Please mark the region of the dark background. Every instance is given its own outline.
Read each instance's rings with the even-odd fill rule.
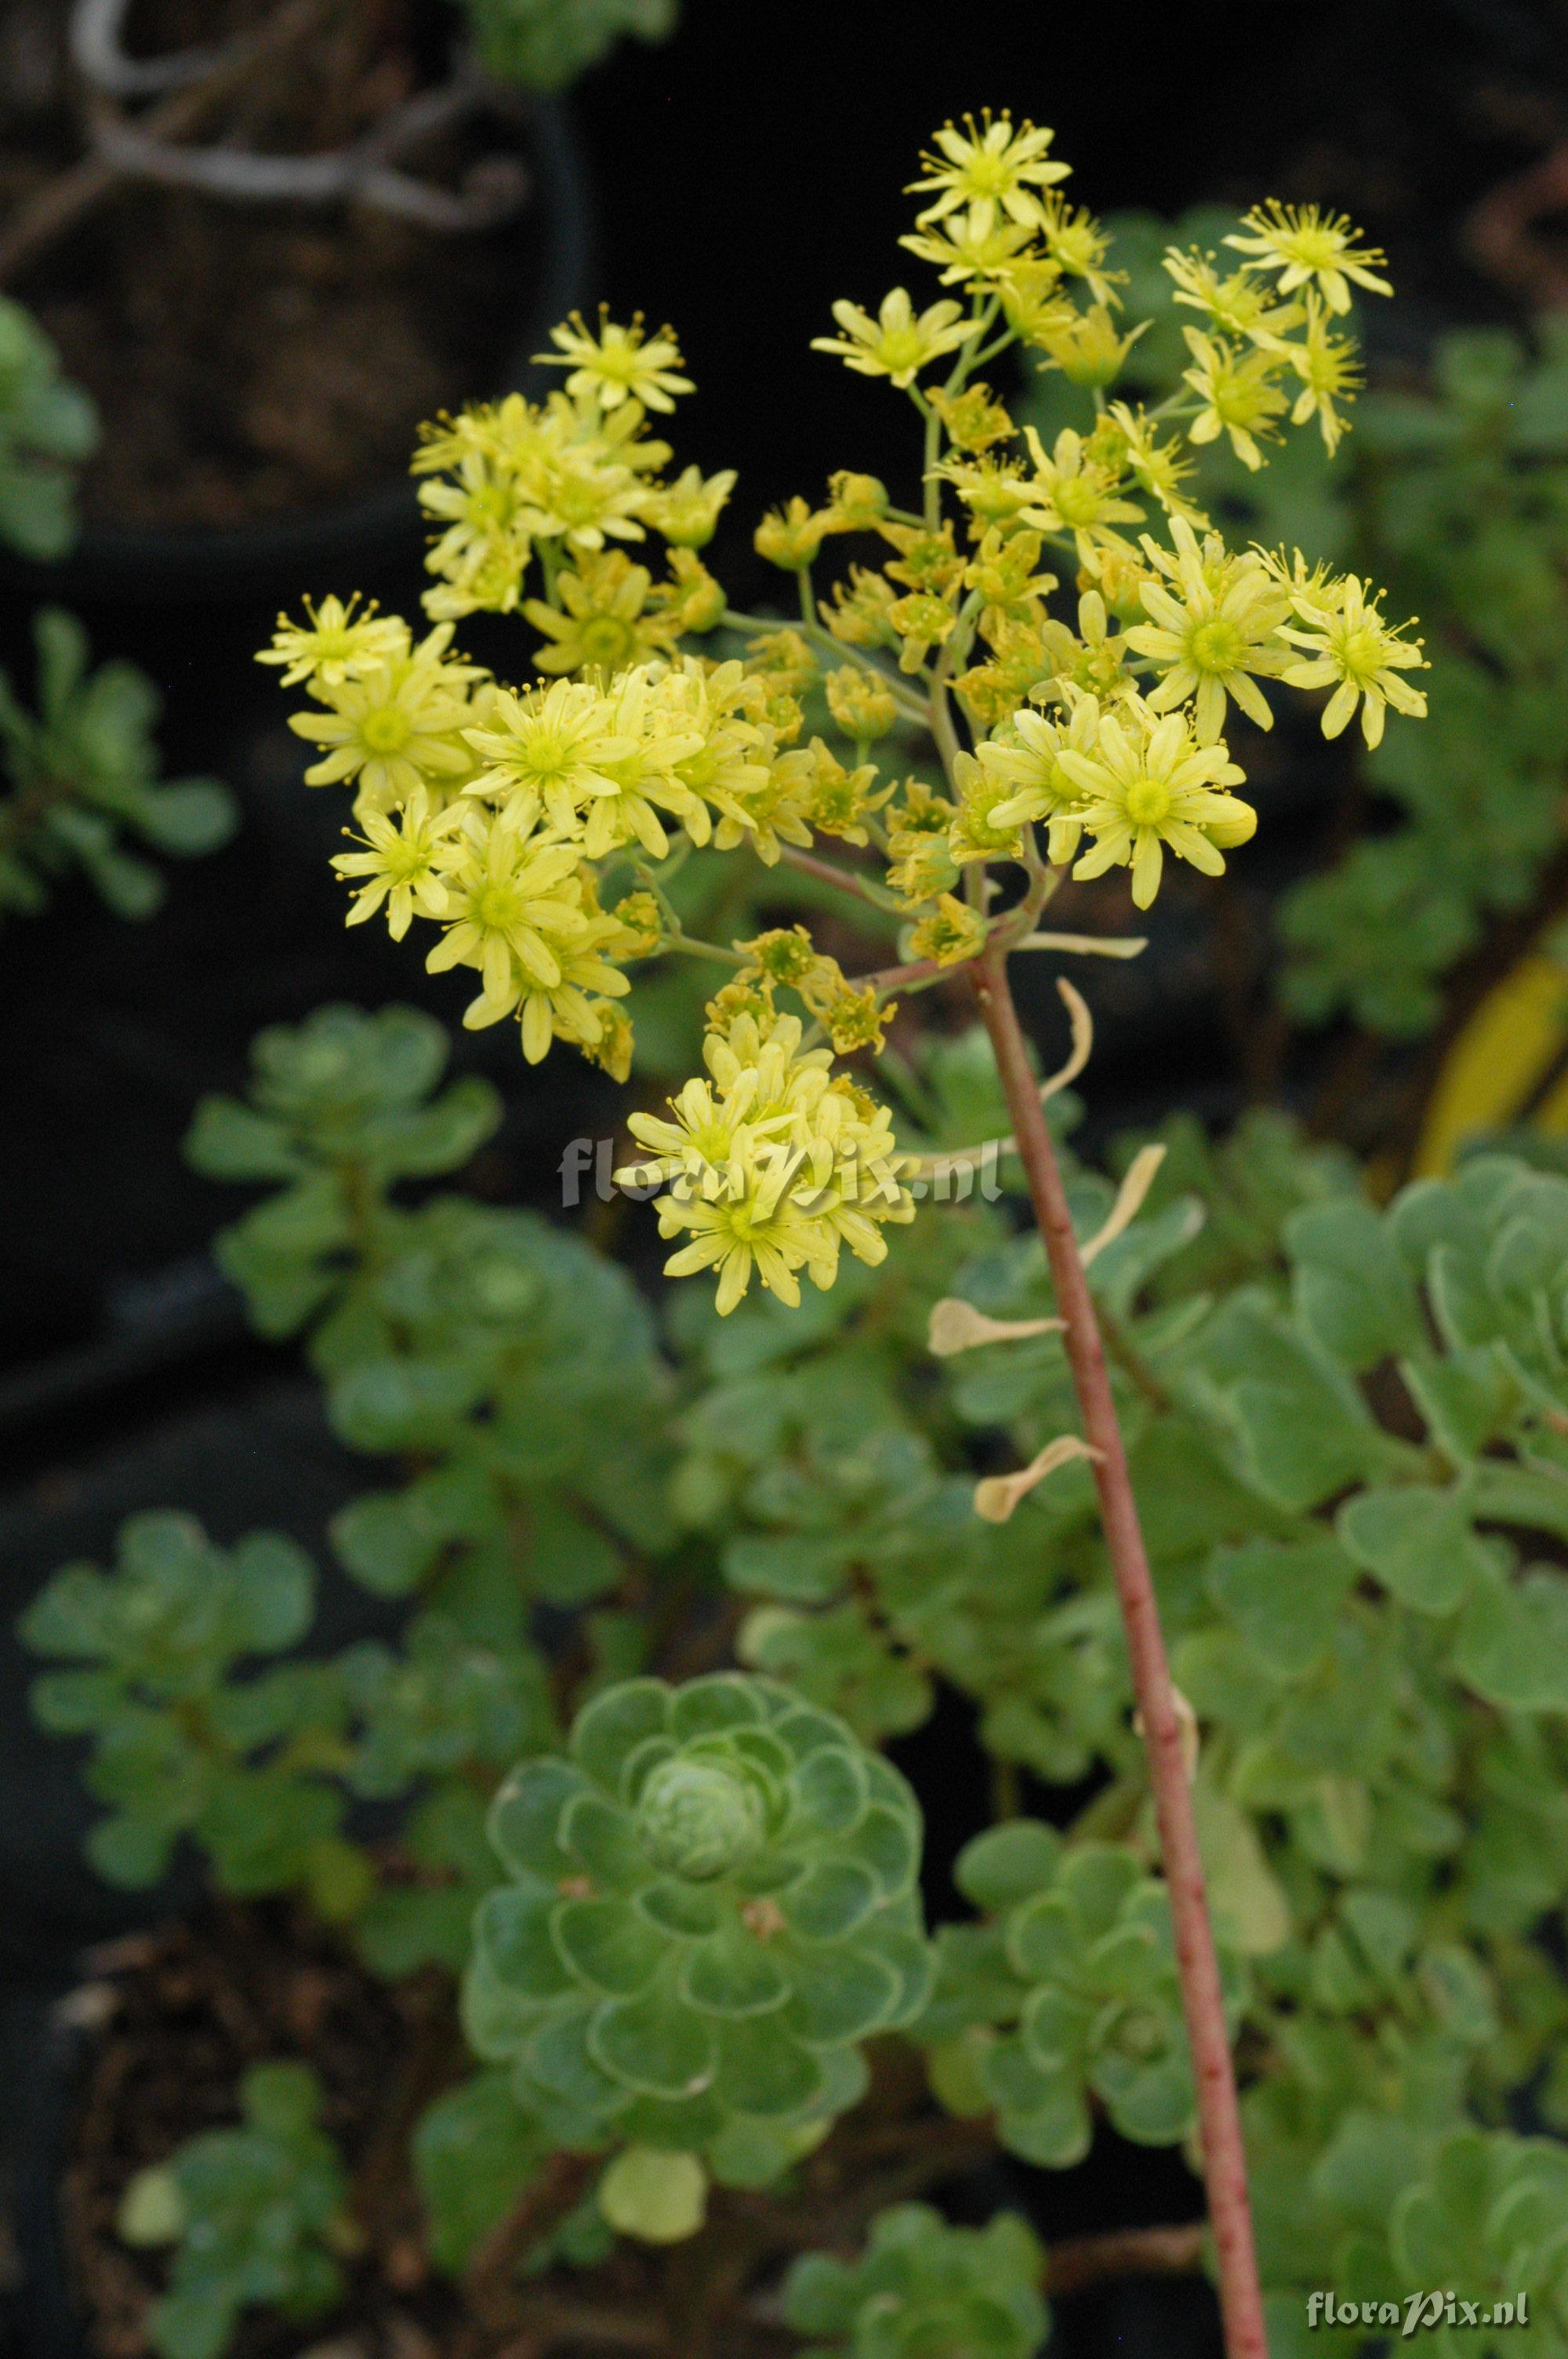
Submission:
[[[816,500],[834,465],[896,473],[911,445],[888,390],[808,350],[840,294],[871,305],[898,279],[932,300],[934,273],[895,245],[915,206],[902,191],[933,128],[947,115],[994,103],[1054,125],[1075,198],[1100,212],[1276,194],[1346,206],[1390,251],[1398,302],[1366,307],[1386,358],[1408,366],[1444,325],[1506,313],[1503,299],[1465,266],[1459,229],[1476,195],[1541,151],[1568,122],[1568,16],[1557,0],[1339,0],[1292,12],[1217,5],[1151,16],[1147,31],[1101,9],[987,4],[934,15],[806,0],[777,12],[689,0],[676,37],[657,49],[630,42],[573,95],[596,217],[588,298],[676,324],[698,389],[676,419],[679,462],[738,466],[741,478],[711,561],[742,602],[777,592],[749,545],[761,509],[797,490]],[[411,611],[421,583],[414,541],[406,561],[261,582],[243,595],[221,579],[172,600],[152,569],[125,594],[76,568],[68,588],[101,653],[133,656],[165,690],[168,771],[218,771],[238,788],[246,823],[225,853],[171,872],[168,906],[150,928],[125,926],[72,886],[49,918],[0,930],[0,1467],[32,1459],[37,1434],[10,1449],[39,1361],[147,1320],[224,1320],[189,1266],[232,1201],[183,1171],[177,1148],[192,1103],[207,1089],[236,1085],[251,1035],[331,998],[414,998],[453,1021],[467,996],[458,978],[427,978],[416,952],[369,929],[344,940],[340,889],[324,864],[342,821],[337,798],[301,791],[299,747],[282,726],[286,701],[252,659],[282,597],[360,586]],[[513,1116],[488,1182],[499,1193],[548,1200],[559,1140],[601,1118],[612,1101],[579,1060],[558,1056],[530,1075],[505,1027],[459,1048],[506,1088]],[[1187,973],[1166,1030],[1145,1021],[1133,1072],[1101,1056],[1100,1088],[1141,1115],[1183,1095],[1223,1111],[1225,1046]],[[59,586],[37,570],[0,593],[0,654],[26,673],[27,614]],[[480,624],[464,632],[479,653],[510,658]],[[527,290],[519,288],[517,334],[528,332]]]
[[[630,44],[573,95],[596,219],[588,299],[675,323],[698,390],[676,419],[677,462],[741,469],[732,510],[708,559],[741,603],[776,589],[749,543],[760,510],[798,490],[814,502],[838,465],[896,475],[900,405],[808,346],[841,295],[872,307],[894,282],[934,300],[933,273],[894,243],[910,225],[918,152],[943,118],[992,104],[1054,125],[1073,198],[1100,212],[1276,195],[1345,207],[1388,250],[1398,301],[1368,310],[1383,368],[1417,368],[1434,334],[1458,322],[1509,317],[1507,301],[1465,262],[1462,223],[1476,198],[1568,132],[1568,11],[1555,0],[1322,0],[1300,10],[1220,5],[1159,13],[973,0],[940,12],[808,0],[780,9],[687,0],[676,38],[658,49]],[[468,991],[371,927],[344,939],[341,891],[325,866],[343,816],[336,797],[306,793],[275,679],[253,664],[281,597],[363,587],[412,612],[421,585],[416,543],[379,570],[169,596],[151,571],[128,592],[78,577],[69,592],[103,656],[131,656],[163,689],[168,774],[216,771],[236,787],[244,824],[227,852],[170,873],[167,908],[146,929],[121,923],[74,886],[46,918],[0,929],[0,1609],[7,1621],[64,1555],[105,1550],[121,1515],[152,1504],[194,1507],[222,1539],[267,1522],[315,1541],[333,1504],[367,1479],[332,1444],[292,1353],[255,1343],[204,1249],[237,1201],[185,1170],[178,1142],[202,1093],[241,1085],[251,1035],[334,998],[415,1001],[455,1023]],[[81,1936],[135,1914],[92,1886],[77,1861],[83,1806],[66,1752],[28,1734],[23,1664],[7,1651],[0,1677],[0,1967],[49,1981]],[[550,1203],[562,1142],[615,1122],[618,1094],[568,1053],[528,1071],[509,1027],[457,1040],[459,1060],[502,1083],[509,1120],[474,1184],[503,1200]],[[1182,1101],[1224,1105],[1227,1049],[1198,979],[1129,1054],[1097,1062],[1096,1094],[1137,1112]],[[27,674],[28,614],[54,585],[13,575],[0,589],[0,660]],[[1145,2217],[1169,2208],[1163,2162],[1142,2158]],[[360,1606],[338,1586],[330,1613],[340,1643]],[[1284,762],[1321,758],[1279,732]],[[506,660],[478,627],[463,634],[478,652]]]

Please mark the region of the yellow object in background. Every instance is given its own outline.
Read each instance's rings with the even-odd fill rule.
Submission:
[[[1427,1109],[1413,1162],[1416,1176],[1435,1176],[1448,1172],[1463,1146],[1478,1136],[1527,1124],[1545,1135],[1568,1135],[1568,1070],[1553,1078],[1554,1070],[1568,1054],[1568,968],[1538,951],[1528,956],[1487,995],[1457,1036],[1444,1064]]]

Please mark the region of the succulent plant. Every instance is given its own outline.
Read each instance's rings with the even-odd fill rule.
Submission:
[[[874,2222],[866,2253],[853,2264],[820,2253],[805,2256],[792,2268],[784,2299],[789,2323],[805,2333],[828,2338],[801,2355],[806,2359],[1032,2359],[1044,2341],[1049,2315],[1039,2290],[1045,2257],[1025,2222],[1014,2214],[1000,2213],[983,2230],[954,2228],[926,2205],[910,2203],[885,2212]]]
[[[254,2066],[241,2086],[243,2125],[203,2132],[186,2141],[168,2162],[137,2174],[126,2190],[118,2223],[122,2236],[133,2245],[174,2246],[168,2289],[147,2311],[147,2338],[161,2359],[217,2359],[231,2343],[243,2309],[267,2303],[298,2324],[330,2310],[344,2285],[338,2257],[356,2249],[357,2233],[347,2216],[348,2180],[338,2148],[319,2123],[324,2093],[311,2067],[287,2060]]]
[[[733,2183],[764,2183],[811,2146],[866,2085],[859,2041],[912,2022],[926,1998],[931,1969],[916,1886],[922,1829],[918,1807],[903,1778],[839,1722],[763,1679],[717,1674],[675,1689],[655,1679],[631,1680],[600,1692],[577,1718],[568,1756],[525,1762],[494,1802],[491,1835],[513,1879],[482,1902],[465,1996],[469,2035],[482,2056],[513,2063],[516,2088],[563,2143],[590,2148],[615,2139],[665,2152],[701,2153],[716,2176]]]
[[[1079,2159],[1091,2143],[1091,2100],[1098,2098],[1123,2136],[1147,2144],[1174,2143],[1193,2125],[1194,2100],[1166,1892],[1129,1846],[1090,1841],[1069,1846],[1043,1824],[1020,1819],[992,1830],[969,1844],[957,1864],[959,1887],[990,1917],[985,1925],[945,1927],[939,1938],[940,1979],[922,2032],[934,2037],[933,2076],[939,2092],[957,2112],[997,2110],[1001,2142],[1026,2159],[1059,2169]]]

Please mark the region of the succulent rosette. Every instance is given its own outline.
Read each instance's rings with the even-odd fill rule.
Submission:
[[[917,1887],[922,1819],[905,1780],[838,1720],[764,1679],[718,1674],[674,1689],[655,1679],[631,1680],[600,1693],[577,1718],[566,1756],[524,1762],[497,1794],[490,1832],[512,1878],[481,1904],[464,2000],[468,2034],[482,2056],[513,2064],[516,2093],[562,2143],[587,2148],[621,2139],[663,2150],[700,2151],[718,2178],[763,2183],[814,2143],[866,2085],[860,2041],[913,2022],[925,2003],[932,1970]]]

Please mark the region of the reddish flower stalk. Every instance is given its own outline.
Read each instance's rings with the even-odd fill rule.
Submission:
[[[1101,1515],[1119,1601],[1148,1761],[1170,1901],[1184,2016],[1195,2073],[1209,2215],[1217,2253],[1227,2359],[1267,2359],[1267,2341],[1255,2256],[1244,2145],[1184,1751],[1182,1723],[1094,1304],[1074,1233],[1061,1174],[1009,984],[1004,951],[992,948],[969,970],[980,1013],[993,1049],[1065,1328],[1064,1340],[1087,1441],[1098,1454],[1093,1465]]]

